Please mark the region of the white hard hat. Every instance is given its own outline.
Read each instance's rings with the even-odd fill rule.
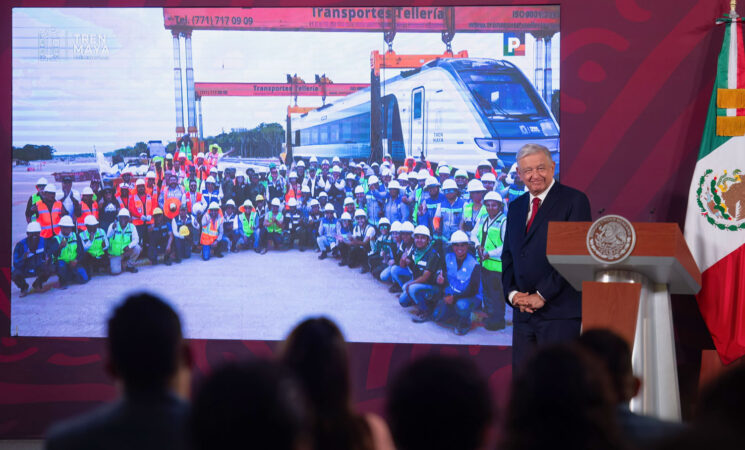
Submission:
[[[280,200],[278,198],[274,198],[271,202],[271,206],[280,206]]]
[[[426,178],[425,184],[425,188],[435,187],[439,187],[440,185],[439,181],[434,177],[430,176]]]
[[[215,178],[211,176],[208,176],[205,181],[207,183],[215,183]]]
[[[82,195],[92,195],[94,194],[93,191],[90,187],[85,187],[82,192]]]
[[[485,182],[492,182],[496,183],[496,179],[495,175],[491,172],[487,172],[481,176],[481,179],[482,183]]]
[[[380,219],[378,223],[379,226],[386,225],[390,226],[391,224],[388,218],[384,217]]]
[[[378,184],[380,182],[378,177],[374,175],[373,175],[369,177],[368,181],[368,185]]]
[[[344,212],[341,216],[340,220],[350,220],[352,219],[351,215],[347,212]]]
[[[301,160],[297,162],[296,166],[299,167],[305,167],[306,165],[304,161],[302,160]]]
[[[338,156],[334,156],[332,159],[332,162],[337,163],[335,162],[340,162],[340,160]]]
[[[334,212],[335,210],[333,205],[329,203],[327,203],[324,208],[324,211],[327,212]]]
[[[398,221],[394,221],[391,225],[390,230],[392,232],[399,232],[401,229],[402,224]],[[381,223],[382,221],[384,219],[381,219]]]
[[[345,206],[349,204],[354,204],[354,200],[350,197],[346,197],[343,203]]]
[[[392,174],[389,170],[385,169],[381,171],[381,177],[388,177],[392,176]]]
[[[355,179],[355,175],[354,174],[350,172],[349,174],[348,172],[345,178],[348,179]]]
[[[234,206],[234,207],[236,206],[234,201],[233,199],[229,199],[226,203],[226,206]]]
[[[310,206],[320,206],[320,203],[315,199],[311,199],[309,203]]]
[[[193,207],[193,210],[192,210],[195,215],[197,215],[201,214],[204,210],[204,206],[200,203],[196,203]]]
[[[477,167],[489,167],[490,169],[493,167],[489,161],[487,160],[481,160],[483,161],[479,162]]]
[[[213,201],[209,205],[209,210],[220,209],[220,207],[218,203]]]
[[[355,218],[360,217],[367,217],[367,213],[363,210],[365,209],[360,208],[355,211]]]
[[[456,190],[458,189],[457,185],[453,179],[447,179],[443,182],[442,186],[443,190],[450,190],[448,189]]]
[[[282,170],[287,170],[287,166],[284,164],[280,164],[279,168],[280,172]]]
[[[330,165],[328,159],[323,159],[321,163],[321,165]]]
[[[173,159],[173,154],[169,153],[167,154],[166,155],[165,159]]]
[[[486,190],[481,181],[477,179],[472,179],[474,180],[470,180],[467,186],[468,193],[473,192],[477,192],[486,191]]]
[[[503,200],[500,194],[494,191],[491,191],[486,194],[483,201],[485,202],[488,201],[495,201],[502,202]]]
[[[357,164],[353,161],[350,161],[348,165],[351,168],[357,168]]]
[[[36,183],[37,187],[39,185],[47,185],[48,183],[47,179],[44,177],[42,177],[38,179]]]
[[[295,197],[291,197],[287,202],[287,206],[290,207],[296,207],[297,205],[297,201]]]
[[[428,237],[431,237],[430,231],[428,227],[423,225],[418,225],[414,230],[414,234],[417,235],[424,235]]]
[[[130,213],[127,209],[123,208],[121,209],[120,209],[117,216],[120,217],[131,217]]]
[[[457,244],[468,243],[469,239],[466,233],[460,230],[456,230],[451,236],[450,240],[450,244]]]
[[[293,171],[291,172],[290,173],[288,177],[290,179],[294,178],[298,178],[297,172]]]
[[[213,167],[215,166],[211,167],[209,172],[212,173],[217,173],[218,171],[217,167]]]
[[[318,161],[317,157],[315,156],[311,156],[309,160],[310,163],[317,163]]]
[[[461,169],[458,169],[455,173],[454,177],[464,177],[468,178],[468,174],[465,170]]]
[[[156,178],[156,175],[154,171],[148,171],[146,174],[146,178]]]
[[[302,193],[309,193],[311,192],[309,186],[305,185],[304,185],[301,190]]]
[[[359,185],[355,187],[354,192],[356,194],[361,193],[365,194],[364,189],[361,185]]]
[[[136,186],[145,186],[145,180],[141,178],[140,178],[136,180],[135,185]]]
[[[331,170],[332,173],[341,173],[341,168],[338,166],[334,166]]]
[[[60,219],[59,226],[64,227],[73,227],[74,225],[72,219],[68,214]]]
[[[402,223],[401,227],[400,232],[407,233],[413,233],[415,230],[414,224],[409,221],[406,221]]]
[[[408,182],[408,175],[406,172],[402,172],[398,175],[397,179],[400,181],[404,182],[404,181]]]
[[[420,169],[418,173],[417,174],[418,179],[421,180],[426,180],[430,175],[429,171],[425,169]]]
[[[41,227],[39,223],[35,221],[28,223],[26,230],[27,233],[40,233],[41,231]]]
[[[439,167],[448,166],[448,163],[445,161],[443,160],[439,162],[438,163],[437,165],[439,169]]]
[[[84,220],[84,223],[86,226],[91,225],[96,225],[99,223],[95,216],[91,214],[90,214],[86,216]]]
[[[253,208],[253,205],[250,199],[246,199],[243,204],[244,209]]]
[[[46,185],[43,191],[46,192],[52,193],[56,193],[56,186],[52,183],[50,183]]]
[[[328,194],[324,191],[322,191],[318,196],[319,198],[324,197],[328,198]]]
[[[197,159],[202,158],[206,157],[205,156],[203,152],[198,152],[197,157]]]
[[[396,189],[400,190],[401,188],[401,186],[397,180],[393,180],[389,183],[388,187],[389,191],[391,189]]]

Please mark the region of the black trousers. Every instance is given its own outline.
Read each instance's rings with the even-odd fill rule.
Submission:
[[[581,318],[545,320],[534,312],[526,321],[514,322],[512,347],[513,355],[513,373],[520,369],[522,365],[539,347],[547,345],[569,341],[576,339],[580,334]]]

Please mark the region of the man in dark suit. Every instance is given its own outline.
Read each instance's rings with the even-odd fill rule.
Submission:
[[[85,450],[90,449],[187,449],[186,428],[188,417],[187,403],[179,396],[185,397],[189,388],[189,369],[191,358],[188,348],[183,340],[180,321],[173,309],[161,300],[147,294],[137,294],[130,297],[116,309],[108,324],[108,347],[110,358],[106,368],[123,387],[122,398],[116,402],[102,407],[85,416],[55,425],[47,433],[46,448],[50,450],[67,449]]]
[[[502,254],[503,270],[502,278],[506,301],[514,307],[513,352],[513,370],[517,369],[537,346],[573,339],[580,335],[581,315],[581,296],[549,263],[546,255],[548,223],[552,221],[591,221],[590,202],[584,193],[554,181],[555,165],[547,148],[536,144],[527,144],[520,149],[517,155],[518,174],[530,191],[519,197],[509,205],[504,245]]]

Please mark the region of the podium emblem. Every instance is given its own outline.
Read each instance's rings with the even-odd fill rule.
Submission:
[[[607,215],[596,220],[591,226],[588,232],[586,240],[589,254],[597,261],[604,264],[615,264],[624,260],[630,255],[634,248],[636,241],[636,236],[635,231],[631,223],[623,217],[616,215]]]

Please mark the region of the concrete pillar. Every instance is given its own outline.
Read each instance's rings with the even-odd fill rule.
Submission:
[[[179,137],[184,134],[185,130],[183,111],[182,80],[181,58],[180,57],[180,43],[179,32],[173,29],[172,34],[173,38],[174,72],[174,85],[175,101],[176,123],[176,132]]]
[[[196,121],[196,102],[195,97],[194,74],[192,57],[191,36],[191,30],[184,32],[185,42],[186,76],[187,103],[188,117],[188,132],[191,136],[197,132]]]
[[[542,36],[535,36],[536,43],[535,48],[535,70],[534,85],[539,94],[545,98],[544,91],[544,65],[545,59],[544,54],[545,42]]]
[[[549,106],[549,108],[551,104],[553,91],[552,86],[552,62],[551,41],[551,37],[550,35],[545,38],[545,53],[544,76],[544,93],[543,95],[544,99]]]
[[[203,129],[203,121],[202,108],[201,97],[197,97],[196,100],[197,107],[198,113],[198,121],[199,137],[200,141],[204,139],[203,134],[204,136]]]

